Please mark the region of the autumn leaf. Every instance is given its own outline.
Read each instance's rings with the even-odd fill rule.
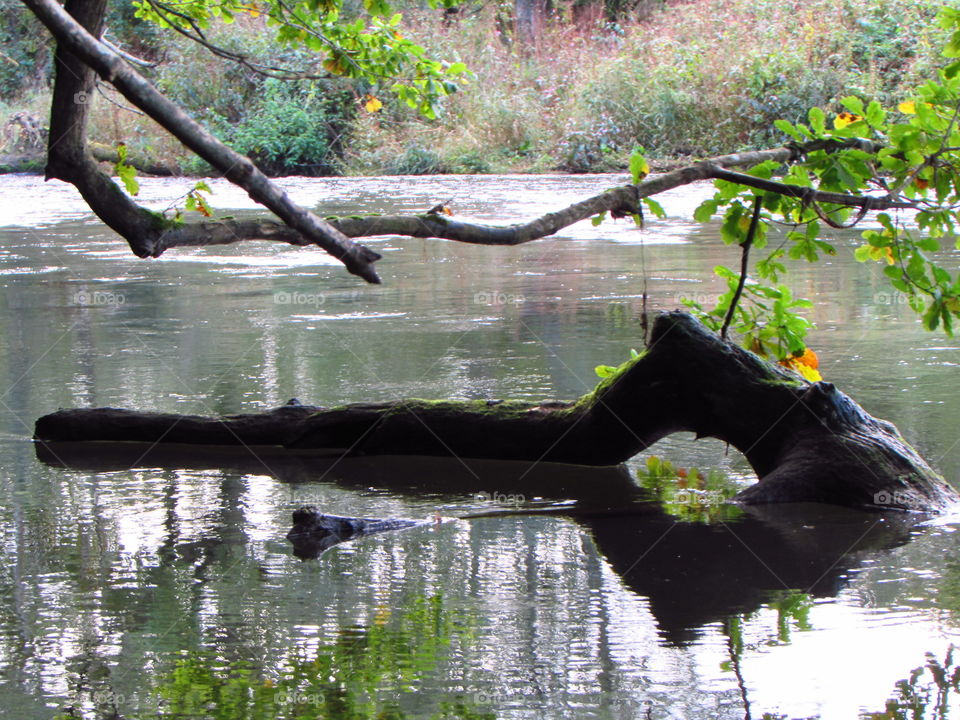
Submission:
[[[332,57],[323,61],[322,65],[329,73],[336,75],[341,75],[345,74],[346,70],[339,57]]]
[[[804,349],[801,355],[792,357],[795,362],[805,365],[813,369],[817,369],[819,366],[819,359],[815,352],[808,347]]]
[[[369,94],[364,97],[365,102],[364,105],[365,110],[369,113],[374,113],[379,111],[383,108],[383,103],[379,99],[372,95]]]
[[[819,362],[818,356],[811,348],[805,348],[801,355],[790,357],[784,360],[779,361],[780,365],[796,372],[810,382],[817,382],[822,380],[822,375],[818,372]]]
[[[213,215],[211,208],[202,195],[195,191],[191,191],[187,196],[186,201],[186,208],[200,213],[206,217],[212,217]]]
[[[914,101],[907,101],[899,104],[898,109],[901,113],[908,114],[916,114],[916,107]]]
[[[851,124],[861,121],[864,117],[848,112],[841,112],[834,120],[834,127],[839,130],[844,128]]]
[[[641,152],[637,150],[630,156],[629,168],[632,176],[633,184],[637,184],[649,175],[650,169],[647,161]]]

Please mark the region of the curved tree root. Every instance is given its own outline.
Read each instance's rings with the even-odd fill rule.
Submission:
[[[893,424],[872,417],[850,398],[826,381],[810,384],[787,371],[715,336],[685,312],[659,315],[652,330],[650,349],[575,402],[459,401],[403,400],[389,403],[354,404],[328,409],[291,404],[265,413],[212,418],[105,408],[62,410],[38,419],[34,437],[42,442],[121,441],[199,445],[266,446],[343,455],[415,455],[553,462],[599,466],[620,464],[668,434],[684,430],[726,441],[744,454],[760,480],[735,498],[742,503],[822,502],[862,508],[939,511],[960,499],[955,491],[908,445]]]

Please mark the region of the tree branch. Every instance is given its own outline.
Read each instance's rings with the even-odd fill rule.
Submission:
[[[739,281],[729,305],[720,333],[720,338],[727,341],[727,331],[732,321],[741,297],[746,282],[749,265],[749,254],[754,238],[759,220],[763,197],[757,195],[754,199],[754,205],[750,223],[746,237],[741,244],[742,251]]]
[[[723,169],[731,165],[754,165],[770,159],[785,162],[797,151],[793,148],[785,147],[721,156],[664,174],[654,176],[638,185],[619,186],[582,201],[527,222],[508,226],[491,226],[456,220],[440,214],[430,213],[415,216],[379,215],[326,218],[330,224],[350,238],[390,235],[444,239],[471,244],[506,246],[520,245],[552,235],[573,224],[604,212],[632,214],[638,211],[640,199],[700,180],[723,179],[767,191],[813,201],[878,210],[893,208],[913,208],[913,204],[869,196],[856,196],[818,191],[763,179]],[[280,241],[295,245],[308,245],[297,232],[275,221],[255,220],[240,222],[210,222],[188,225],[166,232],[161,239],[165,249],[184,246],[218,245],[253,239]]]
[[[113,85],[129,100],[234,183],[244,188],[252,198],[269,209],[307,239],[301,244],[315,243],[345,264],[348,271],[374,283],[380,282],[372,264],[381,257],[367,248],[356,244],[332,226],[295,204],[247,158],[235,152],[214,137],[156,89],[120,57],[100,42],[53,0],[23,0],[24,4],[45,24],[57,41],[59,48],[68,52]],[[158,254],[164,250],[163,243],[156,243],[165,228],[163,221],[145,222],[142,215],[137,216],[137,228],[126,227],[127,233],[118,228],[124,218],[116,217],[113,225],[97,210],[105,205],[95,196],[98,192],[107,192],[102,181],[85,172],[75,177],[79,183],[94,182],[85,188],[73,180],[95,212],[126,238],[137,238],[136,231],[153,230],[146,237],[135,240],[140,245],[138,254]],[[71,112],[68,100],[58,109]],[[71,68],[62,64],[63,68],[76,73],[82,67]],[[60,138],[51,138],[53,148]],[[152,252],[143,252],[153,243]],[[74,101],[74,108],[84,105]]]

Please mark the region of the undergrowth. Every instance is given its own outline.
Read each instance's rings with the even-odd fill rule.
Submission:
[[[164,61],[150,74],[157,85],[221,137],[252,156],[273,174],[401,174],[569,171],[592,172],[622,169],[633,147],[643,145],[653,160],[672,161],[780,143],[783,139],[773,127],[774,119],[799,120],[812,105],[836,109],[836,98],[851,94],[891,104],[932,73],[940,40],[930,22],[940,3],[923,0],[811,0],[804,3],[767,0],[701,0],[687,3],[666,3],[639,20],[610,23],[600,14],[565,12],[546,26],[537,46],[520,48],[502,30],[492,7],[476,7],[453,20],[417,7],[405,10],[404,33],[435,56],[466,63],[476,76],[446,103],[436,120],[420,117],[385,91],[345,81],[279,83],[258,77],[181,39],[150,35],[146,44],[136,26],[127,28],[126,46]],[[190,172],[203,173],[209,169],[143,117],[105,93],[94,98],[92,139],[111,144],[121,141]],[[217,31],[215,39],[252,57],[291,63],[318,62],[273,45],[261,22],[246,20]],[[37,73],[48,66],[34,53],[29,85],[18,94],[0,76],[1,122],[25,104],[33,112],[38,105]],[[364,99],[372,90],[384,104],[378,112],[365,112]]]

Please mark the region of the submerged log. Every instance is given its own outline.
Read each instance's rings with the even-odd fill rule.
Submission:
[[[386,519],[348,517],[323,513],[313,506],[305,506],[292,513],[293,526],[286,536],[293,545],[295,555],[303,559],[315,558],[338,544],[354,538],[429,524],[425,521],[392,518]]]
[[[829,382],[810,383],[711,333],[689,314],[675,311],[656,318],[649,349],[575,402],[463,401],[404,400],[386,403],[362,403],[327,409],[293,404],[260,414],[211,418],[104,408],[62,410],[37,420],[35,439],[50,442],[125,441],[206,445],[266,446],[347,456],[376,455],[418,455],[556,462],[598,466],[620,464],[670,433],[685,431],[726,441],[745,455],[760,480],[736,496],[742,503],[823,502],[852,507],[938,511],[959,500],[957,493],[910,447],[891,423],[874,418]]]

